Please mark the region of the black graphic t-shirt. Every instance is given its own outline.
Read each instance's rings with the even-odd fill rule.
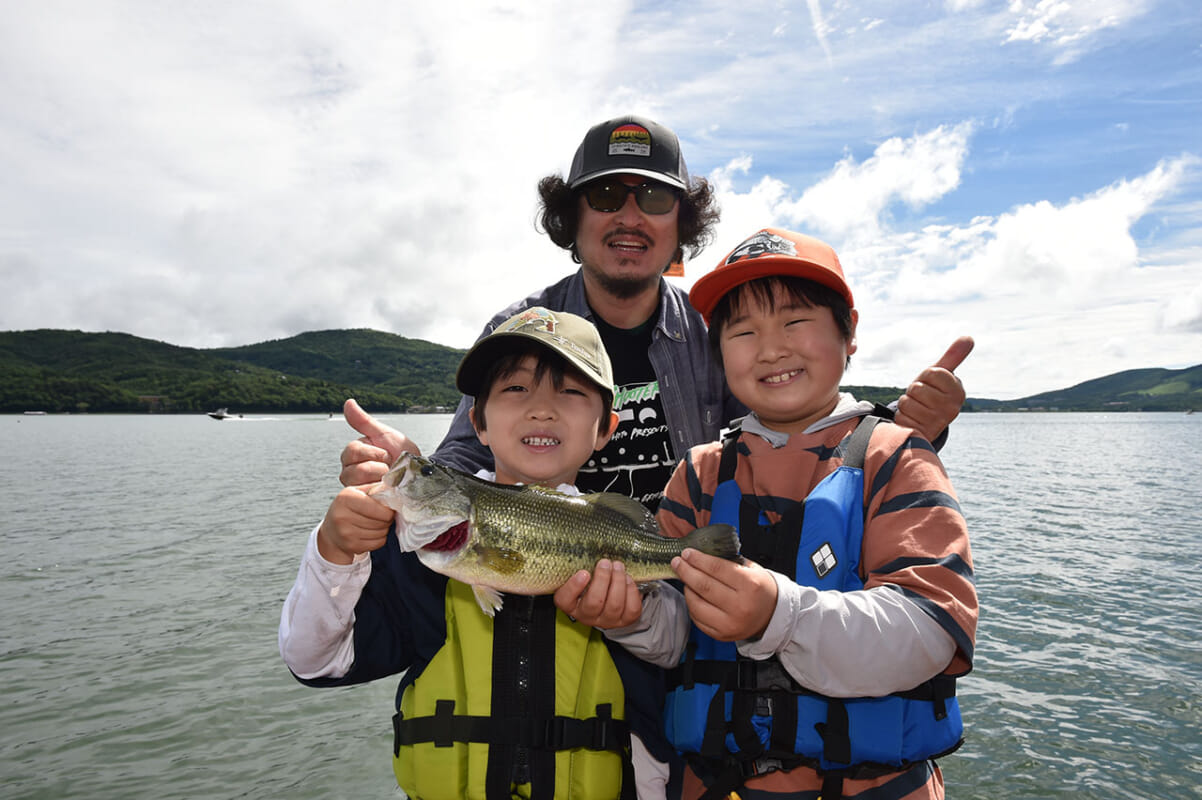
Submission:
[[[636,328],[628,330],[616,328],[595,317],[596,323],[614,368],[615,390],[614,410],[619,416],[618,428],[606,447],[595,454],[578,472],[577,487],[586,492],[609,491],[628,495],[641,502],[652,512],[656,510],[675,465],[668,426],[659,392],[659,385],[648,354],[657,317]]]

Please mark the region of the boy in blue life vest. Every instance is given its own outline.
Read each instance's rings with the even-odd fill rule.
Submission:
[[[470,587],[422,566],[402,531],[399,547],[390,530],[394,512],[370,496],[376,485],[343,488],[312,535],[281,617],[279,640],[282,657],[300,682],[313,686],[348,685],[402,673],[394,722],[394,768],[400,787],[413,798],[635,798],[637,775],[638,797],[664,797],[672,751],[663,733],[655,688],[661,672],[555,607],[554,598],[508,595],[494,618],[481,611]],[[515,315],[473,346],[461,363],[456,378],[459,389],[476,400],[470,416],[480,441],[491,450],[496,470],[477,476],[506,484],[537,484],[573,494],[577,469],[610,439],[619,419],[612,409],[614,383],[610,361],[595,326],[579,316],[535,306]],[[367,580],[375,570],[392,577],[382,585]],[[636,501],[620,497],[639,515],[646,513]]]
[[[689,300],[708,322],[710,341],[732,392],[752,411],[725,441],[694,447],[676,468],[657,515],[663,534],[676,537],[717,521],[738,525],[747,563],[737,564],[688,550],[673,563],[685,590],[660,590],[623,609],[619,626],[606,634],[640,656],[671,670],[665,719],[668,736],[687,759],[683,797],[823,798],[858,797],[892,800],[944,797],[942,774],[933,759],[958,748],[963,734],[954,681],[971,669],[978,609],[968,535],[952,486],[931,444],[915,431],[874,417],[874,407],[838,390],[845,368],[856,349],[857,310],[834,250],[816,239],[785,230],[763,229],[747,239],[693,286]],[[612,607],[606,614],[574,613],[581,621],[614,620]]]

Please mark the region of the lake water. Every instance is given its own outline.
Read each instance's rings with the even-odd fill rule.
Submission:
[[[319,691],[297,685],[278,658],[275,627],[307,535],[338,489],[338,452],[355,434],[338,418],[303,416],[215,421],[203,416],[0,416],[0,786],[4,798],[401,798],[390,769],[393,681]],[[1202,798],[1202,597],[1198,577],[1202,536],[1202,414],[979,414],[960,417],[943,455],[970,524],[982,610],[975,671],[960,685],[969,742],[943,763],[950,798]],[[441,438],[449,416],[385,416],[428,450]]]

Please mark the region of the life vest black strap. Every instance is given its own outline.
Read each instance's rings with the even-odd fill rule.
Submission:
[[[778,659],[772,658],[761,661],[743,658],[736,661],[710,660],[699,660],[695,658],[696,645],[691,642],[686,649],[686,658],[680,665],[665,672],[668,690],[678,688],[691,689],[697,683],[750,691],[781,691],[797,694],[821,696],[797,683],[788,673]],[[946,700],[956,696],[956,679],[945,675],[939,675],[910,690],[896,692],[891,695],[906,699],[932,701],[936,706],[936,719],[946,717]]]
[[[851,762],[851,749],[849,719],[846,707],[843,701],[837,698],[830,698],[827,703],[827,718],[825,723],[819,723],[815,726],[823,741],[823,757],[829,762],[841,764],[847,764]]]
[[[433,742],[435,747],[450,747],[458,742],[475,742],[488,745],[503,744],[551,751],[584,749],[623,752],[630,746],[630,727],[622,720],[613,720],[611,704],[605,703],[597,706],[597,716],[581,720],[571,717],[534,718],[524,717],[505,718],[458,715],[454,711],[454,700],[437,700],[433,716],[406,718],[399,710],[393,718],[393,754],[400,754],[400,747]]]
[[[843,796],[843,777],[842,773],[834,772],[829,772],[824,775],[820,796],[821,800],[842,800]]]
[[[431,742],[437,747],[449,747],[458,742],[516,745],[533,749],[556,751],[584,748],[589,750],[623,752],[629,747],[629,727],[625,721],[612,718],[610,703],[597,706],[597,716],[585,719],[558,716],[548,719],[458,715],[454,713],[455,700],[437,700],[435,714],[431,716],[406,718],[399,711],[394,717],[394,755],[399,754],[399,747]]]
[[[737,463],[737,454],[736,445],[740,432],[740,428],[734,428],[722,440],[722,448],[718,474],[718,484],[734,478],[735,470]]]
[[[874,415],[862,417],[861,421],[849,436],[843,450],[843,466],[852,467],[858,469],[863,469],[867,450],[873,430],[878,423],[882,421],[881,417]]]
[[[789,507],[776,524],[767,526],[761,525],[761,509],[752,498],[742,495],[738,510],[738,525],[741,541],[741,555],[768,569],[790,574],[794,569],[797,553],[798,536],[804,512],[804,504],[799,502]],[[719,485],[733,480],[738,460],[738,432],[737,428],[724,438],[720,460],[718,480]]]

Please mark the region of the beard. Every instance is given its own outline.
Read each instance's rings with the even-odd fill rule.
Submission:
[[[631,299],[651,290],[657,290],[662,273],[667,267],[662,268],[659,273],[645,277],[617,277],[609,275],[597,268],[587,263],[582,263],[583,270],[606,293],[618,299]]]

